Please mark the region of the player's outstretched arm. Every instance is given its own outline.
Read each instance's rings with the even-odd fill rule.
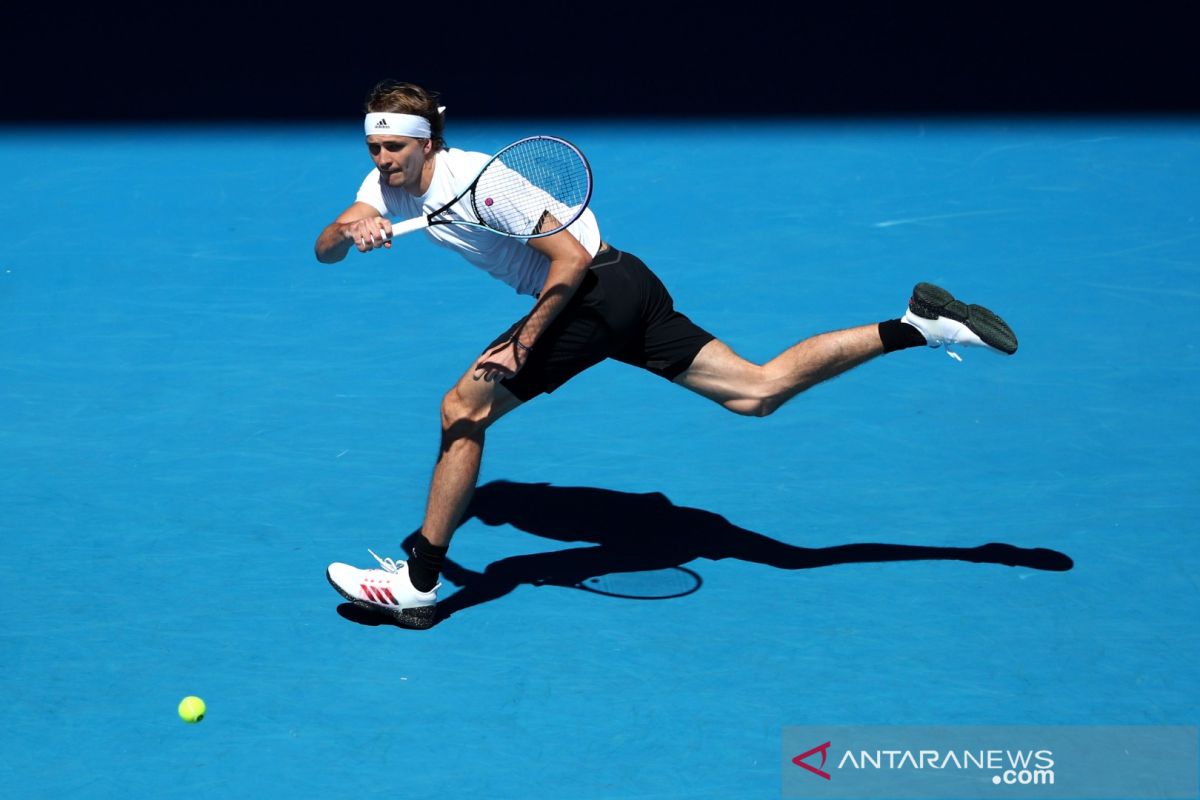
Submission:
[[[356,202],[322,231],[315,244],[316,258],[323,263],[335,263],[343,259],[351,247],[355,247],[362,253],[381,247],[391,248],[391,224],[389,220],[380,216],[378,210],[366,203]]]

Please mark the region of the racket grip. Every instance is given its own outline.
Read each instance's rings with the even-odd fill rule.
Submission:
[[[429,218],[425,215],[402,222],[392,221],[392,238],[416,231],[425,229],[429,227]]]

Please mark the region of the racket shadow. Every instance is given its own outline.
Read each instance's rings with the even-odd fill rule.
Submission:
[[[942,560],[993,564],[1050,571],[1072,570],[1073,559],[1058,551],[993,542],[973,547],[937,547],[881,543],[859,543],[817,548],[792,545],[737,526],[716,513],[673,504],[663,493],[637,494],[590,487],[559,487],[544,483],[493,481],[478,488],[464,521],[475,519],[492,526],[508,525],[546,539],[585,546],[504,558],[489,565],[480,573],[446,558],[442,578],[460,589],[438,604],[439,619],[503,597],[521,585],[569,587],[630,599],[669,599],[696,592],[703,582],[698,573],[682,566],[700,558],[716,561],[732,558],[786,570],[810,569],[842,564]],[[607,591],[602,588],[616,576],[626,576],[619,585],[635,585],[638,591]],[[415,532],[404,543],[404,552],[410,552]],[[639,573],[647,575],[641,579],[627,577]]]

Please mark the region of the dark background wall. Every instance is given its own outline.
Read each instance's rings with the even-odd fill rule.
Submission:
[[[758,4],[734,1],[712,6],[619,1],[565,9],[550,5],[380,3],[310,7],[295,3],[265,2],[231,6],[143,3],[8,9],[0,56],[4,61],[3,116],[8,121],[91,119],[323,119],[357,115],[366,90],[382,76],[410,80],[442,92],[444,101],[461,116],[839,114],[1200,112],[1200,82],[1195,3],[1076,7],[1047,2],[1040,6],[965,0],[947,9],[915,4]]]

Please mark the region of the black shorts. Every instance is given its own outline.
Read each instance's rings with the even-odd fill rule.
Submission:
[[[609,357],[639,367],[672,381],[687,369],[699,351],[715,337],[674,309],[672,297],[657,276],[636,256],[611,248],[597,255],[574,296],[532,347],[525,365],[515,377],[500,382],[523,402],[540,394],[552,392],[575,375]],[[489,349],[509,340],[528,318],[521,318],[489,345]]]

